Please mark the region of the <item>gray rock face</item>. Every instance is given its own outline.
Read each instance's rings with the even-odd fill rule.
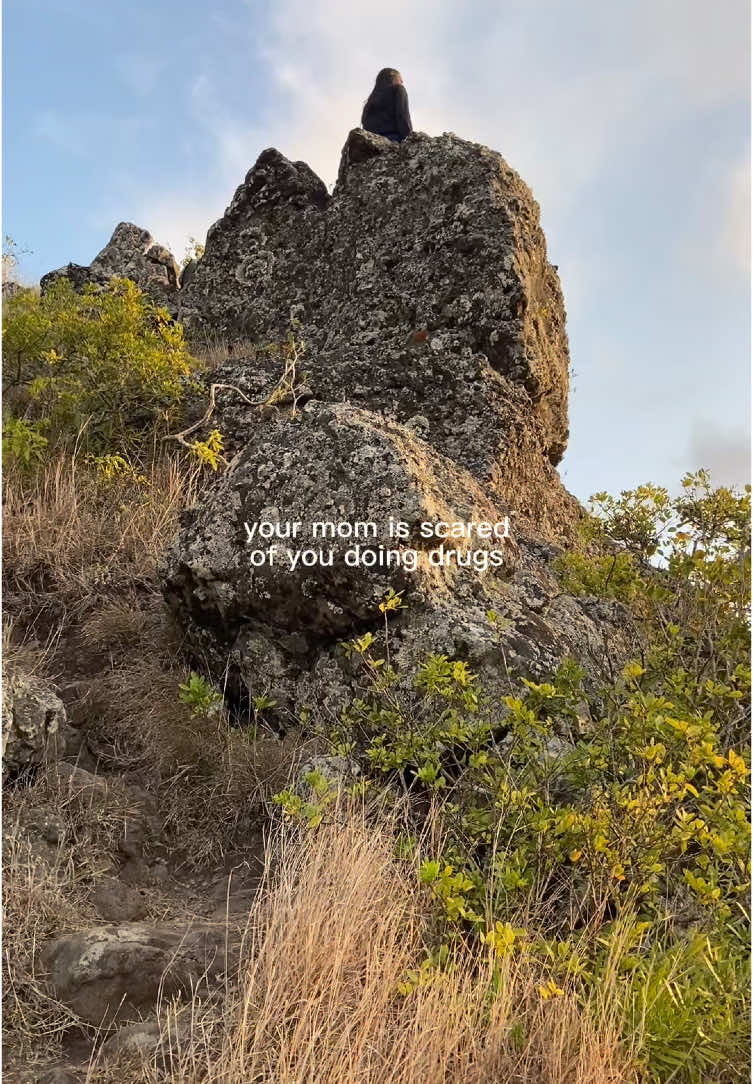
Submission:
[[[63,703],[47,683],[20,670],[5,668],[3,674],[2,707],[2,747],[4,775],[15,776],[26,770],[40,765],[47,756],[56,757],[65,751],[66,725],[66,713]]]
[[[90,283],[103,286],[113,277],[129,278],[157,303],[166,307],[175,315],[177,311],[177,294],[180,275],[179,266],[168,249],[156,243],[148,231],[131,223],[121,222],[115,229],[109,242],[88,266],[69,264],[42,277],[40,287],[42,294],[59,278],[67,278],[77,291]]]
[[[159,989],[168,998],[178,991],[187,989],[206,978],[213,979],[237,965],[237,945],[229,947],[229,959],[225,959],[226,933],[219,923],[191,926],[153,926],[142,922],[117,926],[104,926],[65,935],[49,943],[41,955],[54,995],[89,1023],[96,1025],[105,1022],[135,1020],[155,1006]]]
[[[401,592],[406,608],[391,619],[392,660],[408,672],[431,651],[468,659],[493,691],[506,687],[505,659],[515,675],[543,679],[565,655],[576,655],[593,674],[603,664],[605,633],[619,654],[623,644],[621,607],[606,607],[596,621],[581,601],[562,595],[547,562],[559,551],[523,535],[502,541],[471,539],[475,565],[435,564],[441,541],[422,537],[421,523],[481,521],[501,524],[510,509],[491,498],[475,480],[406,427],[350,405],[311,403],[294,419],[281,411],[262,423],[202,504],[184,515],[183,527],[161,565],[165,595],[198,657],[211,661],[219,674],[229,662],[230,686],[242,701],[263,694],[275,700],[279,717],[287,721],[306,705],[338,711],[354,692],[354,675],[337,644],[370,629],[378,635],[385,624],[378,604],[390,588]],[[349,562],[355,546],[374,550],[378,559],[374,566]],[[249,542],[249,530],[264,521],[281,537]],[[406,524],[406,539],[390,536],[390,519]],[[275,551],[257,566],[253,555],[272,547]],[[335,525],[334,536],[314,528],[317,523]],[[466,551],[470,544],[460,541],[444,547]],[[304,565],[303,550],[314,554],[315,564]],[[331,552],[331,563],[321,562],[320,550]],[[500,616],[498,625],[487,617],[490,609]],[[565,519],[571,508],[563,502]]]
[[[522,448],[556,465],[566,448],[569,357],[563,304],[557,273],[548,261],[537,205],[526,185],[498,154],[450,134],[434,139],[418,133],[399,145],[357,129],[348,137],[333,197],[304,163],[291,163],[275,150],[264,151],[237,191],[224,217],[209,230],[205,252],[181,296],[182,317],[189,325],[264,344],[283,340],[291,330],[307,347],[301,364],[314,397],[327,402],[348,401],[407,422],[417,414],[426,418],[430,444],[485,483],[504,484],[504,464]],[[223,376],[243,377],[256,362],[239,358]],[[248,417],[229,427],[242,443]]]
[[[165,579],[170,591],[182,593],[176,603],[192,610],[196,620],[232,635],[250,612],[268,613],[263,622],[283,636],[293,637],[304,655],[319,639],[344,636],[370,618],[390,586],[413,594],[428,589],[425,571],[407,572],[396,564],[386,568],[347,567],[344,558],[358,538],[334,537],[324,528],[318,533],[313,524],[377,524],[376,534],[364,529],[359,533],[368,544],[390,548],[389,517],[408,523],[413,540],[418,543],[420,521],[430,519],[433,509],[447,506],[451,488],[459,473],[401,426],[383,421],[372,414],[340,403],[327,408],[313,402],[304,409],[300,422],[292,422],[282,411],[256,432],[218,486],[185,529],[172,552]],[[260,540],[250,546],[246,529],[263,520],[278,522],[281,536],[287,531],[283,522],[301,523],[298,538],[276,538],[274,561],[256,569],[251,563],[251,552],[270,543]],[[303,547],[318,555],[322,548],[333,550],[333,564],[308,567],[288,556]],[[461,481],[456,494],[470,516],[471,494],[481,503],[483,495],[470,476],[463,478],[471,493],[464,494]]]
[[[307,166],[266,150],[238,189],[224,217],[209,230],[206,247],[182,293],[183,314],[193,328],[259,344],[255,353],[231,357],[210,379],[232,386],[218,391],[215,418],[235,458],[199,506],[184,514],[181,530],[161,565],[165,595],[197,659],[228,676],[228,689],[240,706],[263,694],[274,700],[279,719],[292,720],[303,707],[337,713],[358,687],[358,675],[337,644],[370,630],[378,639],[385,628],[378,604],[390,588],[401,592],[405,607],[390,617],[391,661],[407,673],[433,651],[468,660],[493,694],[509,690],[510,679],[548,677],[564,656],[576,656],[593,678],[607,671],[607,655],[623,656],[629,631],[623,608],[564,596],[550,566],[561,541],[569,539],[581,510],[553,470],[567,443],[568,351],[563,304],[556,271],[548,262],[536,204],[527,187],[498,154],[450,134],[434,139],[418,133],[399,145],[356,129],[344,147],[337,185],[332,197]],[[445,549],[475,550],[474,565],[436,563],[441,539],[421,537],[425,522],[502,521],[507,515],[511,539],[450,543]],[[315,535],[314,523],[376,523],[377,531],[367,538]],[[292,332],[298,357],[281,395],[282,356],[264,345],[284,342]],[[359,542],[380,555],[372,566],[349,562],[347,556]],[[278,537],[250,540],[248,530],[260,521],[279,526]],[[294,564],[293,553],[313,550],[314,565]],[[390,536],[389,519],[406,524],[405,539]],[[273,544],[274,553],[259,565],[253,553]],[[296,538],[285,537],[285,523],[302,525]],[[417,566],[406,565],[405,549],[417,551]],[[331,564],[317,555],[330,550]]]
[[[154,1020],[147,1020],[124,1025],[115,1032],[103,1045],[103,1054],[105,1058],[121,1054],[132,1054],[145,1059],[152,1057],[160,1047],[163,1041],[163,1035],[158,1022]]]
[[[96,886],[92,895],[92,900],[100,916],[107,922],[125,922],[143,919],[146,913],[146,903],[143,893],[114,877],[107,877],[100,880]]]

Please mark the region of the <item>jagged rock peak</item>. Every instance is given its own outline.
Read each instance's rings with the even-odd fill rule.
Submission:
[[[236,220],[244,209],[264,210],[286,203],[301,209],[310,206],[321,209],[326,206],[330,198],[324,183],[305,162],[292,162],[274,148],[268,148],[260,154],[255,164],[248,172],[244,181],[237,189],[233,199],[223,218],[210,230],[210,234],[228,221]]]
[[[554,469],[566,446],[569,359],[563,302],[556,270],[549,263],[537,205],[526,185],[496,152],[449,134],[436,138],[417,133],[399,145],[357,129],[348,136],[332,196],[308,167],[269,149],[262,154],[209,234],[204,254],[180,295],[188,328],[225,336],[235,349],[209,379],[220,387],[212,420],[225,438],[231,466],[187,513],[159,568],[165,596],[184,633],[188,650],[223,677],[238,711],[261,691],[273,698],[283,724],[310,703],[336,714],[359,686],[337,646],[339,640],[382,627],[378,603],[390,587],[402,592],[407,607],[391,626],[391,659],[406,674],[430,652],[468,659],[493,690],[507,680],[500,653],[513,673],[542,681],[569,654],[596,673],[602,637],[622,643],[624,619],[614,606],[597,610],[564,592],[550,566],[560,541],[571,535],[580,510]],[[427,540],[426,523],[500,522],[509,515],[513,539],[494,554],[501,564],[437,564],[438,542]],[[396,544],[389,525],[394,516],[423,555],[423,562],[351,563],[349,523],[373,524],[373,552],[389,557]],[[345,526],[319,562],[294,561],[296,546],[314,546],[315,523]],[[248,536],[251,524],[279,528],[280,560],[259,563]],[[276,349],[292,333],[299,346],[296,372],[284,378],[298,388],[297,412],[279,391],[284,360]]]
[[[537,205],[526,185],[496,152],[449,134],[434,138],[418,133],[399,145],[356,128],[347,139],[333,196],[304,163],[289,161],[276,150],[265,150],[239,187],[225,215],[209,231],[205,253],[181,297],[182,317],[190,326],[261,343],[283,338],[292,327],[307,346],[306,364],[318,399],[360,402],[406,421],[433,402],[435,445],[481,478],[490,478],[505,439],[514,441],[510,410],[526,420],[526,427],[551,463],[558,463],[566,447],[569,359],[563,302],[556,270],[549,264]]]
[[[176,299],[180,276],[180,268],[172,254],[167,248],[157,243],[147,230],[128,222],[121,222],[115,228],[110,240],[89,265],[68,264],[43,276],[40,283],[42,294],[61,277],[68,278],[77,291],[90,282],[101,286],[114,277],[130,278],[154,300],[175,312],[177,305]]]

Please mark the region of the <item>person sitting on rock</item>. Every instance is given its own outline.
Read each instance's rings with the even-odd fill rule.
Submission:
[[[393,68],[384,68],[377,75],[374,88],[364,106],[361,121],[361,127],[368,131],[385,137],[394,142],[402,142],[413,130],[409,109],[408,96],[400,73]]]

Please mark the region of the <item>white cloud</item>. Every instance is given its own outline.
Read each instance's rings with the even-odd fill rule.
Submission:
[[[211,164],[214,184],[220,183],[227,186],[225,198],[228,203],[235,187],[241,182],[252,162],[249,158],[263,148],[258,144],[264,129],[257,118],[252,124],[245,118],[238,117],[227,108],[210,76],[203,72],[194,79],[190,89],[190,116],[193,123],[192,139],[202,146],[204,159]]]
[[[279,89],[284,123],[278,126],[295,157],[304,157],[328,181],[333,180],[339,146],[355,122],[377,70],[388,63],[403,70],[417,127],[434,134],[450,129],[498,148],[525,175],[546,207],[566,209],[613,151],[643,141],[678,96],[686,107],[747,94],[746,6],[743,0],[723,0],[711,6],[700,0],[687,0],[680,10],[674,0],[640,0],[622,7],[589,0],[565,6],[558,0],[500,5],[492,0],[471,0],[459,9],[452,4],[418,0],[410,4],[387,0],[378,6],[346,0],[277,0],[262,43],[262,54]]]
[[[732,431],[713,419],[695,418],[691,432],[688,456],[692,471],[704,467],[710,471],[713,483],[742,486],[751,480],[751,445],[749,433],[737,429]]]
[[[751,211],[750,201],[751,195],[751,176],[749,159],[730,169],[725,182],[723,195],[726,199],[719,245],[720,255],[729,265],[747,275],[750,270]]]
[[[262,20],[256,0],[246,0],[247,17],[237,23],[237,40],[254,39],[257,70],[265,77],[268,96],[248,109],[253,121],[229,107],[210,72],[197,74],[188,93],[191,134],[209,165],[174,211],[173,201],[144,193],[145,216],[165,235],[204,232],[263,147],[274,145],[291,158],[305,160],[330,185],[335,179],[341,146],[349,129],[355,126],[377,70],[389,63],[405,73],[415,127],[436,134],[449,130],[497,148],[531,185],[541,205],[545,229],[566,221],[588,188],[615,158],[641,169],[641,152],[670,117],[746,94],[746,7],[744,0],[686,1],[680,9],[674,0],[638,0],[622,6],[587,0],[564,6],[560,0],[537,0],[536,6],[517,0],[501,5],[495,0],[470,0],[462,6],[436,0],[384,0],[377,8],[360,0],[276,0]],[[579,308],[598,267],[581,267],[571,305]],[[742,183],[731,182],[729,223],[739,217]],[[724,245],[740,234],[725,226]],[[200,231],[196,219],[200,207],[206,208]],[[224,33],[230,33],[229,16],[223,16]],[[576,285],[572,267],[566,273]]]

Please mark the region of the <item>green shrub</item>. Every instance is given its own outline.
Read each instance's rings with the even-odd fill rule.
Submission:
[[[23,466],[28,467],[42,459],[48,444],[47,439],[41,431],[44,426],[43,422],[29,422],[22,418],[15,418],[11,416],[4,423],[2,429],[2,452],[4,460],[10,460]]]
[[[580,546],[560,557],[557,566],[565,589],[573,593],[618,597],[628,604],[641,623],[656,658],[655,669],[660,678],[672,672],[672,696],[682,696],[693,708],[712,711],[722,744],[732,745],[747,737],[750,722],[749,699],[739,691],[749,678],[750,606],[750,485],[741,493],[726,487],[713,488],[707,471],[684,476],[680,495],[670,498],[665,490],[646,485],[613,499],[602,493],[591,498],[592,514],[585,522]],[[731,689],[738,689],[738,697],[728,695]]]
[[[440,847],[423,844],[416,877],[436,908],[435,946],[481,940],[501,959],[521,953],[544,964],[552,978],[539,990],[543,1000],[580,990],[584,1005],[609,986],[618,1004],[627,1043],[640,1034],[635,1066],[646,1080],[695,1082],[745,1080],[750,876],[749,771],[750,672],[748,658],[750,583],[750,494],[712,488],[704,471],[684,479],[680,498],[648,485],[614,500],[601,495],[582,547],[560,559],[560,572],[569,590],[620,597],[632,610],[642,637],[639,654],[611,686],[588,692],[578,665],[567,659],[547,683],[524,682],[501,706],[488,697],[465,662],[433,654],[412,675],[398,674],[371,632],[342,646],[362,668],[368,692],[352,702],[326,731],[336,752],[358,757],[367,775],[413,798],[414,834],[400,843],[401,854],[415,852],[427,806],[437,811]],[[295,816],[295,796],[287,792],[281,804]],[[315,826],[317,817],[301,805],[298,816]]]
[[[3,375],[6,403],[7,454],[27,464],[44,449],[30,434],[46,439],[49,450],[80,448],[94,454],[108,453],[126,455],[155,441],[179,415],[182,397],[194,363],[188,353],[181,328],[164,309],[156,307],[130,280],[114,279],[104,288],[88,286],[79,295],[67,280],[59,280],[42,298],[35,290],[23,290],[3,306]]]
[[[220,705],[223,700],[222,694],[214,688],[206,678],[192,670],[188,682],[179,684],[179,700],[189,706],[193,716],[208,716],[212,710]]]

